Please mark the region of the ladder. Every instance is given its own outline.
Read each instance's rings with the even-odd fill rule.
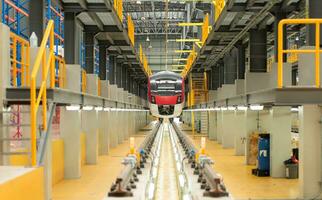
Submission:
[[[16,158],[23,161],[23,163],[19,163],[27,166],[31,166],[31,149],[30,142],[31,144],[30,131],[30,118],[29,120],[30,113],[29,106],[15,105],[11,105],[5,111],[1,111],[0,116],[0,165],[7,165],[18,164],[12,160]],[[47,131],[42,131],[41,125],[38,123],[37,146],[37,164],[38,166],[43,164],[46,147],[48,143],[49,138],[51,130],[49,125]],[[47,112],[48,113],[47,122],[48,124],[52,124],[53,116],[55,112],[56,106],[55,102],[48,105],[49,108]]]

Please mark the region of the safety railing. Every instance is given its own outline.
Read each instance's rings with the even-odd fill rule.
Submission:
[[[53,20],[49,20],[48,24],[44,34],[43,39],[39,48],[32,71],[31,75],[30,90],[30,108],[31,114],[30,112],[31,128],[31,162],[32,166],[35,166],[37,162],[37,157],[36,159],[37,151],[37,113],[40,103],[42,103],[42,131],[47,131],[47,93],[46,95],[47,89],[47,82],[48,74],[50,74],[50,88],[55,88],[55,66],[54,43],[54,24]],[[37,77],[40,67],[42,72],[41,77],[41,83],[38,92],[36,86]],[[49,55],[47,56],[46,46],[48,42],[49,46]]]
[[[29,41],[28,41],[12,32],[10,32],[10,37],[11,45],[10,43],[11,57],[10,56],[11,64],[11,73],[12,85],[13,87],[22,86],[29,86],[30,84],[30,74],[29,70],[30,64],[30,48]],[[19,84],[18,82],[19,79]]]
[[[65,88],[66,84],[66,65],[65,61],[62,57],[58,56],[55,56],[55,63],[56,61],[58,65],[58,69],[55,70],[57,70],[55,74],[57,75],[56,79],[55,80],[56,84],[58,81],[58,86],[61,88]]]
[[[86,93],[87,83],[86,75],[86,71],[83,69],[82,68],[81,75],[81,79],[82,83],[81,81],[81,87],[82,93]]]
[[[215,9],[215,22],[217,21],[223,10],[226,4],[225,0],[213,0],[213,2]]]
[[[128,13],[127,17],[128,27],[128,35],[131,42],[134,47],[135,41],[134,28],[134,24],[132,19],[130,15]]]
[[[283,56],[284,54],[293,53],[299,54],[300,53],[306,53],[315,54],[315,87],[319,88],[320,86],[320,54],[322,51],[320,48],[321,41],[320,40],[320,26],[322,22],[322,19],[283,19],[285,20],[281,20],[278,26],[278,78],[277,82],[278,88],[282,88],[283,86]],[[311,24],[315,25],[316,29],[315,30],[315,49],[284,49],[283,44],[284,26],[288,25],[292,25],[293,24]]]
[[[298,54],[296,53],[290,53],[287,58],[287,62],[290,63],[294,63],[298,61]],[[293,45],[289,48],[292,49],[298,49],[297,46],[298,45]]]
[[[201,39],[202,45],[206,42],[209,32],[209,14],[207,13],[204,18],[202,28],[202,37]]]
[[[152,74],[152,72],[148,64],[148,61],[144,53],[143,56],[143,67],[145,72],[147,76],[151,76]]]
[[[141,43],[139,46],[139,59],[142,64],[143,62],[143,49]]]
[[[119,18],[122,23],[123,21],[123,4],[122,0],[114,0],[114,7]]]
[[[143,49],[141,45],[139,45],[139,59],[140,61],[143,65],[143,69],[147,76],[151,76],[152,74],[152,72],[148,64],[148,61],[145,54],[143,53]]]
[[[189,55],[187,59],[187,62],[185,67],[181,73],[181,75],[184,79],[185,78],[187,74],[188,74],[191,69],[192,66],[197,56],[197,53],[194,48],[191,53]]]

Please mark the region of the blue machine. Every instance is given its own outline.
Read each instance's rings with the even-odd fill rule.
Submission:
[[[268,134],[259,134],[258,149],[258,168],[254,170],[253,169],[253,174],[259,176],[269,176],[270,174],[270,135]]]

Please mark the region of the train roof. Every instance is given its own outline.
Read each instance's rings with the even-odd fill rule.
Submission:
[[[182,76],[174,72],[170,71],[160,71],[162,72],[158,72],[154,74],[151,77],[150,75],[150,80],[161,79],[169,78],[174,79],[182,79]]]

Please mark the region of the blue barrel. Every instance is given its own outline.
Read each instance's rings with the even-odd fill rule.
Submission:
[[[270,167],[270,144],[269,137],[262,137],[260,136],[258,144],[258,170],[265,171],[269,171]]]

